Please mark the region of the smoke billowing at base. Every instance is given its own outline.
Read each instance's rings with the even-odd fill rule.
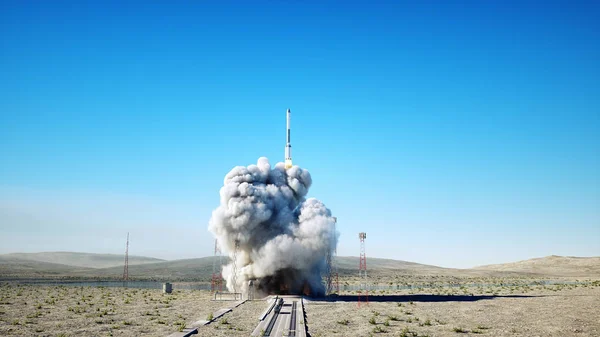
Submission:
[[[223,268],[222,274],[227,283],[228,290],[247,293],[249,281],[253,281],[255,289],[264,294],[309,294],[315,296],[323,295],[325,291],[321,278],[326,269],[326,256],[335,249],[338,235],[335,231],[335,220],[322,202],[314,198],[305,199],[312,182],[309,172],[297,166],[285,169],[283,162],[272,168],[267,158],[261,157],[256,165],[234,167],[226,176],[220,192],[220,206],[213,211],[209,224],[209,231],[215,235],[223,252],[228,254],[233,261]],[[233,276],[234,262],[238,273]],[[236,240],[239,246],[236,252],[235,247]]]

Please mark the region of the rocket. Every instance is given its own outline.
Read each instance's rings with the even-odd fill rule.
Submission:
[[[291,113],[290,109],[287,109],[286,118],[287,125],[286,130],[286,136],[285,157],[285,168],[287,169],[292,167],[291,145],[290,134],[290,125]]]

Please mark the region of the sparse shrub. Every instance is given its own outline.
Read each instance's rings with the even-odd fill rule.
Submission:
[[[406,327],[401,330],[399,337],[416,337],[419,335],[416,332],[410,331],[408,327]]]
[[[29,314],[25,317],[30,318],[38,318],[43,314],[39,311],[35,311],[37,312]]]
[[[213,313],[210,313],[207,317],[207,319],[208,321],[212,321],[214,318]]]
[[[343,325],[347,325],[349,324],[349,320],[347,319],[343,319],[345,320],[337,321],[337,323]]]
[[[384,324],[384,325],[389,327],[390,326],[389,319],[385,321]]]
[[[432,325],[430,320],[428,319],[425,321],[424,321],[423,325],[427,326],[431,326]]]
[[[469,331],[461,327],[454,327],[453,330],[454,332],[459,333],[466,333]]]
[[[374,333],[387,333],[387,330],[380,326],[376,326],[373,330]]]
[[[371,317],[371,320],[370,318],[369,323],[375,325],[373,324],[377,324],[376,323],[375,317]]]

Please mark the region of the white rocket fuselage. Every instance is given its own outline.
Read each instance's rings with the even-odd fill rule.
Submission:
[[[286,118],[286,136],[285,157],[285,168],[289,168],[292,167],[291,145],[290,132],[290,125],[291,113],[290,109],[287,109]]]

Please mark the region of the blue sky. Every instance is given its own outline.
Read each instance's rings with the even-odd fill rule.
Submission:
[[[458,5],[445,2],[213,2],[175,1],[162,4],[66,1],[57,3],[5,1],[0,3],[0,253],[59,250],[122,253],[127,230],[131,233],[130,253],[173,259],[211,255],[213,239],[206,229],[211,212],[219,203],[218,191],[228,170],[237,165],[248,165],[265,155],[274,163],[283,160],[285,140],[285,109],[292,108],[292,139],[294,163],[310,170],[314,183],[309,195],[321,199],[339,219],[339,255],[359,255],[358,231],[367,231],[367,255],[453,267],[464,267],[552,255],[600,256],[600,6],[591,2],[466,2]]]

